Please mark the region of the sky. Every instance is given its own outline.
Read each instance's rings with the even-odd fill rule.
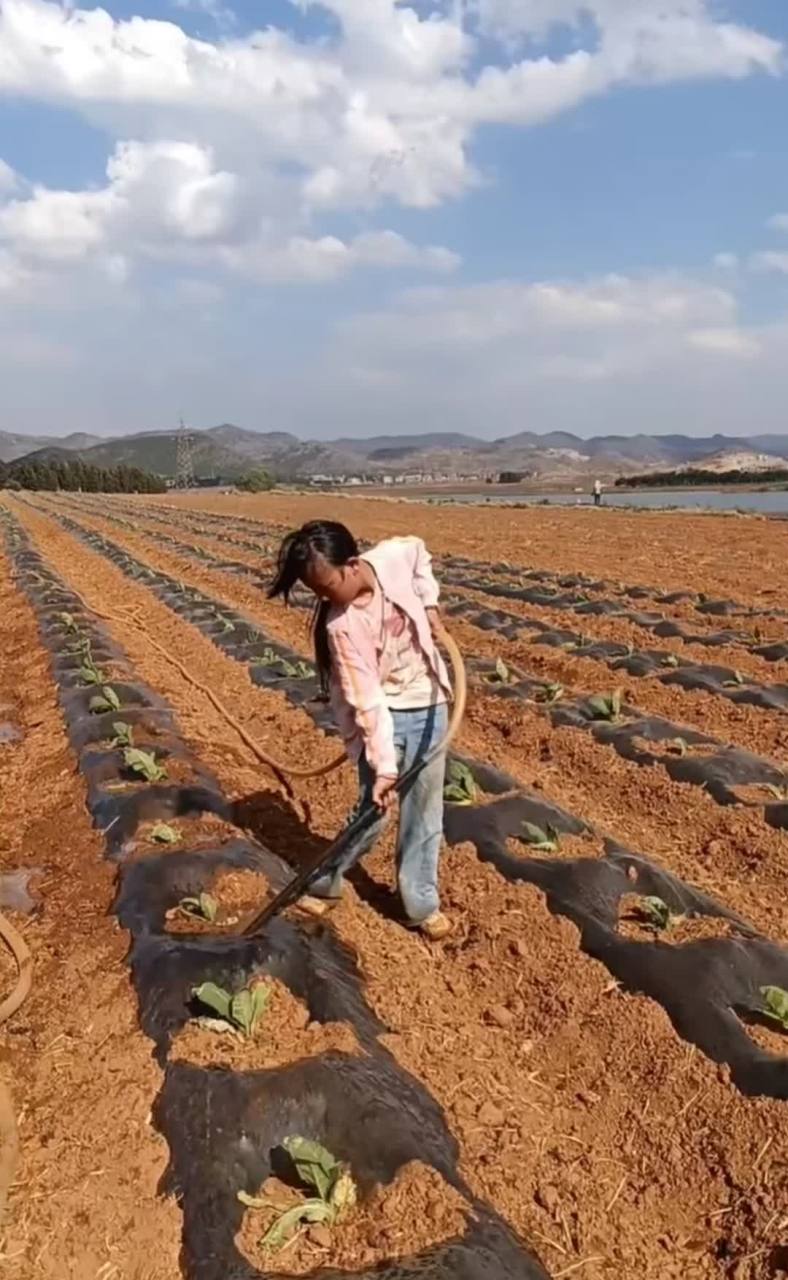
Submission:
[[[117,0],[109,5],[0,0],[0,430],[51,435],[87,430],[102,435],[229,422],[255,430],[288,430],[307,438],[458,429],[490,439],[522,430],[593,434],[655,432],[752,434],[788,430],[788,9],[786,0],[330,0]]]

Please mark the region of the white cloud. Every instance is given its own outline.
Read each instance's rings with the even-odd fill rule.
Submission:
[[[107,166],[107,183],[102,189],[79,192],[54,191],[39,187],[0,206],[0,241],[21,265],[40,269],[45,265],[66,265],[87,259],[111,282],[125,284],[129,275],[129,255],[227,268],[262,281],[329,281],[356,267],[413,268],[442,273],[451,271],[460,263],[457,255],[439,246],[418,247],[391,230],[367,231],[346,242],[335,236],[311,237],[294,234],[283,239],[278,228],[256,214],[253,188],[236,174],[217,169],[211,150],[187,142],[126,143],[119,143]]]
[[[478,70],[478,39],[460,5],[422,17],[413,7],[390,0],[323,0],[341,28],[339,38],[300,42],[274,26],[243,38],[195,39],[174,23],[145,18],[116,19],[101,9],[78,9],[44,0],[5,0],[0,12],[0,91],[79,111],[119,138],[105,191],[135,225],[138,215],[179,242],[209,243],[228,234],[225,221],[253,216],[266,225],[266,243],[274,222],[283,247],[293,238],[322,239],[313,223],[330,210],[370,210],[388,200],[423,210],[460,195],[479,180],[469,152],[477,126],[485,123],[536,124],[614,87],[714,76],[734,78],[780,68],[780,44],[749,28],[719,21],[707,0],[599,0],[477,0],[475,17],[485,35],[539,37],[560,23],[577,24],[588,13],[596,20],[597,41],[564,57],[502,55]],[[63,247],[50,255],[71,258],[89,250],[97,226],[109,216],[95,192],[51,193],[36,192],[36,210],[14,211],[27,237],[43,242],[46,228],[64,219]],[[153,188],[166,187],[160,202]]]
[[[737,269],[739,265],[739,259],[737,254],[730,252],[718,252],[713,259],[713,265],[718,269],[724,271],[733,271]]]
[[[750,359],[756,356],[760,350],[759,342],[750,334],[733,326],[726,328],[712,328],[693,330],[688,335],[688,343],[694,348],[714,354]]]
[[[758,272],[784,274],[788,274],[788,251],[773,251],[769,250],[757,252],[751,255],[749,262],[751,269]]]

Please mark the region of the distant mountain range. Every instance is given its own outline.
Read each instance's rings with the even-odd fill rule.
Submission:
[[[193,460],[196,477],[235,480],[255,465],[267,466],[279,479],[303,479],[317,475],[328,477],[424,475],[458,480],[519,471],[543,481],[579,481],[597,475],[604,480],[623,474],[695,464],[708,459],[736,455],[738,467],[750,456],[753,470],[766,464],[755,455],[780,460],[788,451],[788,435],[690,437],[679,434],[592,437],[586,440],[566,432],[535,433],[529,430],[490,442],[454,431],[306,442],[287,432],[256,432],[226,423],[206,430],[193,431]],[[81,433],[57,437],[0,432],[0,462],[31,456],[42,460],[76,456],[100,466],[133,465],[169,478],[175,474],[177,432],[150,432],[107,438]]]

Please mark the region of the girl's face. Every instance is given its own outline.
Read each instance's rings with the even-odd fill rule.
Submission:
[[[346,565],[338,567],[330,564],[325,558],[318,556],[312,560],[303,577],[304,584],[322,600],[326,600],[335,605],[343,606],[352,603],[365,588],[360,561],[356,559],[350,560]]]

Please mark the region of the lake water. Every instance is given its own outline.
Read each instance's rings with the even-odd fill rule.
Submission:
[[[608,506],[653,509],[672,508],[685,509],[700,508],[724,511],[736,510],[788,516],[788,490],[778,490],[759,492],[734,492],[722,490],[678,490],[605,492],[602,505]],[[480,504],[513,504],[579,506],[592,506],[591,496],[585,494],[561,493],[532,495],[520,494],[509,497],[498,494],[492,495],[481,492],[475,493],[461,493],[443,497],[431,496],[427,501]]]

